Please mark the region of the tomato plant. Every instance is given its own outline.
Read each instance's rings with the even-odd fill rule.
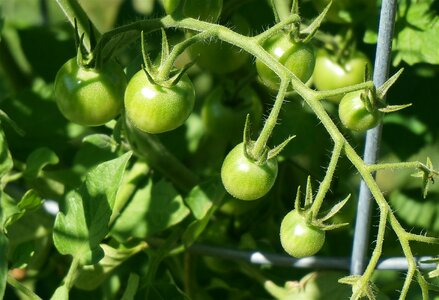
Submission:
[[[365,131],[374,127],[379,123],[382,118],[383,113],[373,108],[368,108],[366,104],[364,99],[362,99],[363,91],[359,91],[351,93],[344,96],[340,102],[339,107],[339,117],[343,125],[347,128],[354,131]]]
[[[187,75],[183,76],[179,82],[170,87],[161,86],[160,84],[150,82],[144,71],[140,69],[130,80],[127,86],[124,99],[126,116],[135,127],[145,132],[154,134],[161,133],[172,130],[182,125],[192,112],[195,100],[195,94],[193,84]]]
[[[398,2],[396,27],[389,18],[394,15],[385,10],[381,21],[366,8],[385,9],[387,1],[333,0],[333,8],[322,9],[327,0],[287,1],[224,0],[88,1],[66,0],[50,1],[10,0],[1,5],[0,32],[0,299],[233,299],[402,299],[435,299],[439,258],[426,265],[413,255],[434,257],[439,250],[438,194],[437,172],[439,136],[437,130],[439,53],[437,49],[439,25],[435,20],[433,0]],[[370,128],[383,119],[382,155],[375,163],[362,156],[377,153],[364,146],[364,135],[351,132]],[[370,243],[364,243],[366,228],[360,217],[368,215],[361,191],[366,186],[370,192],[371,220]],[[377,42],[374,81],[363,77],[367,58],[361,53],[373,53]],[[391,60],[382,53],[384,37],[392,47]],[[404,102],[411,99],[415,105],[400,113]],[[343,274],[324,271],[332,267],[343,269]],[[365,244],[364,254],[351,250]],[[393,28],[396,36],[392,42],[389,37]],[[315,59],[313,49],[322,48]]]
[[[104,66],[102,70],[98,70],[79,66],[76,58],[72,58],[61,67],[56,76],[54,86],[54,93],[57,105],[64,116],[71,121],[81,125],[90,126],[96,126],[104,124],[115,118],[120,112],[123,106],[123,95],[126,85],[126,78],[122,68],[117,63],[111,62]]]
[[[207,97],[201,109],[201,115],[205,128],[208,133],[225,139],[234,138],[242,136],[242,131],[247,114],[250,114],[252,124],[257,125],[261,120],[263,109],[260,98],[254,90],[249,86],[245,86],[235,95],[229,93],[222,87],[215,88]]]
[[[337,57],[329,54],[326,50],[320,50],[317,54],[315,69],[313,75],[313,83],[318,90],[328,90],[340,88],[360,83],[365,81],[365,74],[366,66],[371,72],[371,64],[366,55],[361,52],[356,51],[345,58],[337,59]],[[342,96],[335,96],[327,99],[331,101],[338,102],[341,100]]]
[[[283,218],[280,229],[280,238],[282,246],[287,253],[297,258],[309,256],[316,254],[322,247],[325,241],[325,231],[307,222],[306,217],[299,212],[294,210],[290,212]]]
[[[244,144],[240,143],[229,152],[226,157],[221,168],[221,178],[227,192],[236,198],[243,200],[255,200],[261,198],[272,188],[276,179],[278,170],[277,159],[271,159],[260,163],[252,159],[245,151]]]
[[[303,82],[307,82],[313,73],[315,62],[315,56],[313,48],[311,45],[301,42],[294,42],[289,34],[288,34],[282,32],[270,38],[263,45],[265,49],[283,65],[292,72]],[[256,62],[256,66],[259,77],[262,83],[271,89],[276,90],[279,88],[280,83],[280,79],[278,75],[261,61],[257,59]]]

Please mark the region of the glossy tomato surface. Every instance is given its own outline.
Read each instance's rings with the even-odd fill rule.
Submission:
[[[339,117],[343,125],[348,129],[361,132],[372,128],[376,126],[380,121],[382,119],[383,113],[377,110],[372,111],[368,111],[364,102],[361,98],[362,91],[357,91],[350,93],[346,94],[342,99],[339,105]]]
[[[338,62],[335,56],[332,56],[324,50],[320,50],[317,55],[313,78],[314,85],[319,90],[330,90],[345,87],[352,85],[361,83],[365,81],[365,70],[367,65],[369,73],[372,74],[372,66],[370,60],[361,52],[356,52],[342,62]],[[343,95],[328,98],[328,100],[335,102],[339,102],[343,96]]]
[[[120,113],[123,106],[123,97],[127,82],[125,74],[121,66],[114,62],[109,62],[100,70],[82,67],[77,64],[77,59],[76,57],[69,60],[61,67],[56,76],[54,86],[54,93],[57,105],[62,114],[69,120],[75,123],[86,126],[96,126],[104,124],[115,118]]]
[[[316,227],[311,224],[307,224],[305,217],[303,216],[295,210],[293,210],[286,215],[282,221],[280,231],[280,239],[282,246],[287,253],[294,257],[299,258],[313,255],[321,249],[325,241],[325,231]]]
[[[315,62],[315,54],[311,45],[300,42],[297,43],[293,42],[289,35],[283,32],[281,32],[268,39],[263,46],[266,50],[270,54],[283,65],[292,72],[303,82],[307,82],[313,73]],[[280,79],[277,74],[261,61],[257,58],[256,63],[257,71],[261,82],[271,89],[276,90],[280,87]]]
[[[131,78],[126,89],[125,96],[125,107],[126,115],[130,122],[137,128],[142,131],[155,134],[172,130],[182,125],[192,112],[195,100],[194,86],[188,76],[185,74],[175,86],[167,87],[151,83],[142,69]]]
[[[243,200],[255,200],[264,196],[273,186],[277,176],[278,168],[277,158],[271,159],[259,164],[253,160],[245,153],[244,144],[240,143],[231,150],[224,160],[221,170],[221,178],[224,186],[228,193],[234,197]]]

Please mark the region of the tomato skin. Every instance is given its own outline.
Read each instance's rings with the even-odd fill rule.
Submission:
[[[287,253],[294,257],[299,258],[313,255],[319,251],[323,247],[325,240],[325,231],[307,223],[305,217],[295,210],[291,210],[284,218],[281,223],[280,232],[280,239],[282,246]]]
[[[377,110],[371,112],[366,109],[366,105],[361,98],[362,90],[346,94],[342,99],[339,105],[339,117],[343,125],[348,129],[355,131],[362,132],[372,128],[376,126],[380,121],[382,119],[383,113]]]
[[[340,88],[364,82],[364,78],[366,66],[371,73],[372,71],[372,65],[369,59],[361,52],[357,51],[354,53],[342,63],[337,62],[336,58],[331,56],[324,50],[320,50],[317,55],[315,67],[313,75],[313,81],[316,88],[322,91]],[[328,100],[338,103],[343,96],[341,95],[328,98]]]
[[[278,168],[278,164],[276,158],[270,159],[260,165],[245,155],[244,144],[240,143],[231,150],[224,160],[221,170],[221,176],[223,184],[228,193],[234,197],[243,200],[255,200],[264,196],[273,186],[277,176]]]
[[[77,58],[75,57],[67,61],[56,74],[54,86],[54,93],[57,105],[62,114],[69,120],[75,123],[86,126],[97,126],[102,125],[115,118],[121,112],[123,105],[123,96],[127,83],[126,77],[121,66],[114,62],[110,62],[104,66],[102,70],[82,67],[77,64]]]
[[[165,12],[169,15],[173,14],[176,9],[177,9],[181,2],[181,0],[162,0],[162,2]]]
[[[187,75],[183,75],[179,82],[170,88],[158,85],[150,82],[142,69],[133,76],[129,82],[125,92],[125,106],[126,116],[133,125],[140,130],[145,132],[154,134],[161,133],[172,130],[182,125],[192,112],[195,100],[195,93],[193,84]]]
[[[184,0],[185,2],[183,8],[183,13],[185,16],[206,21],[214,22],[217,21],[221,13],[223,5],[223,0]]]
[[[262,102],[256,92],[251,87],[246,86],[237,94],[237,99],[227,102],[225,90],[221,87],[215,88],[207,97],[201,111],[202,120],[207,132],[212,135],[224,139],[230,140],[242,136],[245,121],[247,114],[250,114],[251,122],[253,128],[257,128],[261,120],[263,112]]]
[[[315,62],[315,55],[314,50],[311,45],[300,42],[297,43],[293,42],[288,34],[282,32],[277,34],[265,41],[263,47],[284,66],[291,71],[303,82],[307,82],[313,73]],[[257,72],[262,83],[273,90],[277,90],[280,85],[280,79],[275,72],[258,59],[256,61],[256,66]]]
[[[199,42],[191,46],[189,49],[191,56],[197,61],[197,65],[201,68],[217,74],[225,74],[233,72],[241,68],[249,59],[248,53],[234,46],[224,42],[216,40],[217,41]],[[230,22],[236,31],[241,34],[248,34],[250,31],[250,26],[246,19],[238,14],[235,14],[231,17]]]

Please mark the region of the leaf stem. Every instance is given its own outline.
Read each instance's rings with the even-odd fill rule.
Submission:
[[[15,289],[19,291],[28,297],[29,300],[42,300],[42,298],[41,298],[28,288],[20,282],[14,278],[9,274],[7,276],[7,280],[8,284],[15,288]]]

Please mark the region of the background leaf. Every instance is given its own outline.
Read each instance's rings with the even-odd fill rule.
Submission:
[[[55,221],[53,238],[55,246],[61,254],[69,254],[75,257],[79,257],[83,264],[96,264],[104,255],[102,248],[98,245],[108,232],[108,223],[111,215],[115,197],[121,181],[127,163],[132,153],[127,153],[118,158],[101,164],[87,174],[85,181],[78,191],[72,191],[67,195],[65,212],[58,213]]]

